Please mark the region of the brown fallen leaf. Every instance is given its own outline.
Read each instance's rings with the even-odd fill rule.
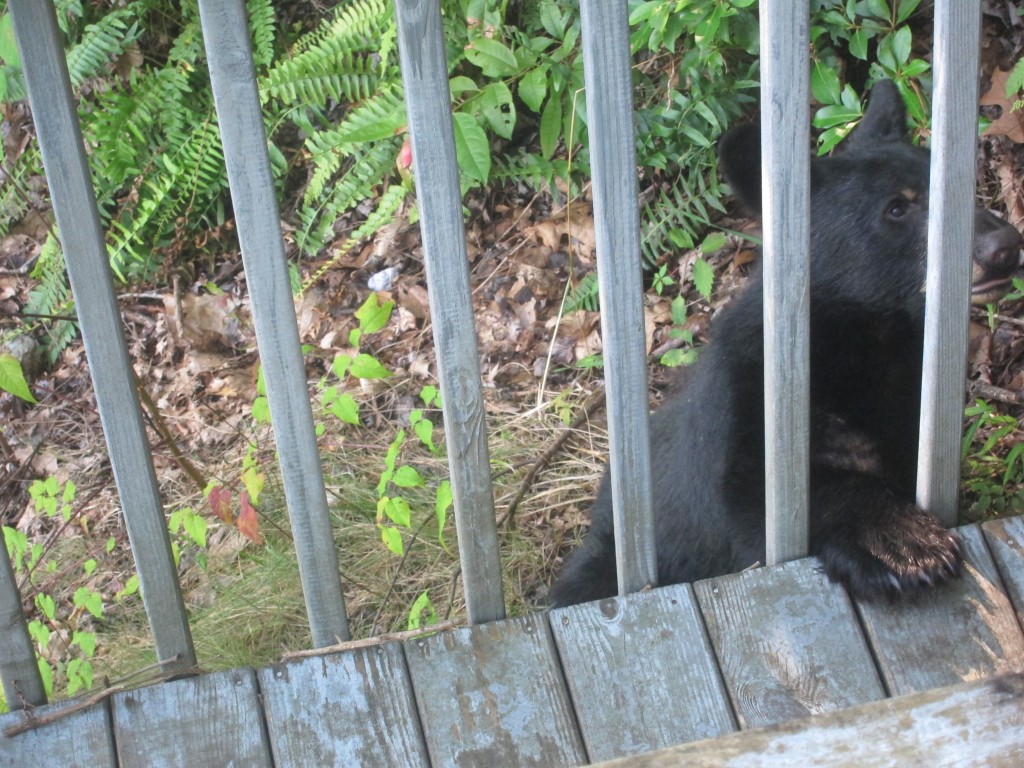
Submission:
[[[1024,110],[1013,111],[1013,102],[1006,97],[1006,85],[1010,72],[997,69],[992,71],[991,80],[991,86],[988,92],[981,97],[980,102],[981,106],[998,106],[1001,110],[1001,116],[992,122],[984,132],[985,135],[1005,136],[1015,143],[1024,143]]]

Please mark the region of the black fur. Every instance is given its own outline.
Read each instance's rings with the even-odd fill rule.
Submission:
[[[876,85],[866,115],[840,154],[811,161],[811,547],[827,574],[861,598],[891,598],[944,580],[960,572],[961,554],[957,538],[914,502],[920,397],[928,204],[929,152],[908,142],[904,104],[892,82]],[[652,415],[651,427],[658,583],[688,582],[745,568],[765,559],[763,355],[762,284],[758,273],[747,288],[722,315],[689,380]],[[552,588],[550,600],[557,607],[616,594],[611,498],[607,472],[593,507],[591,530]],[[1021,235],[987,211],[976,213],[975,285],[1004,286],[1018,265]],[[721,167],[739,201],[754,211],[760,211],[760,131],[752,124],[728,132],[719,145]]]

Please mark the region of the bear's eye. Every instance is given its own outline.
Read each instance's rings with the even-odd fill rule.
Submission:
[[[885,211],[885,217],[891,221],[900,221],[907,214],[908,208],[908,203],[904,198],[899,197],[890,201],[887,205]]]

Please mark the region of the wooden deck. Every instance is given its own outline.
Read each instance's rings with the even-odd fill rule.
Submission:
[[[856,605],[808,559],[699,582],[412,639],[264,667],[213,673],[120,693],[91,709],[0,741],[0,767],[12,766],[455,766],[572,765],[609,760],[718,737],[646,756],[642,765],[795,765],[832,765],[1024,765],[1024,675],[1024,618],[1024,517],[961,528],[968,563],[964,578],[910,605]],[[23,723],[24,713],[0,716],[0,730]]]

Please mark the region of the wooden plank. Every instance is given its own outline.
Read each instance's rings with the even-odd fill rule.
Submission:
[[[961,578],[929,592],[913,602],[892,604],[859,603],[858,608],[885,684],[892,695],[900,695],[1011,672],[1024,670],[1024,638],[979,528],[972,526],[958,529],[965,556],[965,568]]]
[[[733,732],[737,727],[691,585],[675,586],[554,610],[549,618],[589,759],[596,761],[631,755]]]
[[[594,195],[594,224],[598,272],[605,382],[608,401],[609,458],[618,585],[619,594],[627,594],[656,583],[657,571],[653,524],[653,497],[650,466],[649,414],[641,268],[638,199],[632,100],[632,79],[627,0],[604,0],[580,4],[590,152]]]
[[[809,298],[810,210],[809,153],[810,137],[808,45],[809,5],[807,1],[760,3],[761,74],[762,183],[765,399],[767,565],[805,556],[809,552],[808,494],[809,456]]]
[[[0,715],[0,768],[24,768],[29,765],[38,768],[115,768],[116,763],[109,708],[104,702],[8,738],[4,733],[7,729],[22,724],[26,716],[25,712],[16,712]],[[53,716],[74,705],[73,700],[35,708],[34,717],[41,718]]]
[[[137,396],[135,377],[125,341],[88,166],[53,3],[36,0],[11,0],[10,7],[49,187],[105,437],[140,583],[143,601],[164,672],[195,665],[195,655],[172,553],[163,509]]]
[[[200,0],[199,7],[229,182],[271,416],[312,638],[315,647],[327,646],[349,638],[338,560],[331,526],[290,285],[253,62],[244,0]]]
[[[1006,591],[1015,610],[1020,623],[1024,627],[1024,517],[1017,517],[992,521],[982,524],[982,529]]]
[[[908,696],[865,704],[854,708],[760,730],[748,731],[603,765],[636,768],[666,768],[670,766],[756,768],[791,768],[798,765],[819,768],[934,768],[981,766],[988,768],[1014,768],[1024,764],[1024,679],[1018,674],[991,680],[969,683]]]
[[[10,710],[17,710],[27,706],[39,706],[46,703],[46,694],[37,664],[34,645],[29,635],[19,592],[4,540],[3,530],[0,526],[0,676],[5,700]]]
[[[399,48],[412,149],[430,307],[441,392],[462,574],[469,620],[472,624],[497,620],[505,616],[484,409],[465,240],[443,28],[439,0],[395,0]]]
[[[258,768],[272,765],[254,671],[249,667],[172,681],[115,695],[112,702],[115,740],[120,768],[151,768],[237,765]]]
[[[962,427],[973,246],[975,165],[977,138],[978,71],[981,10],[980,0],[935,3],[933,41],[933,110],[931,128],[931,165],[929,202],[924,361],[919,439],[918,504],[932,512],[949,527],[956,524],[958,510]]]
[[[739,722],[742,728],[755,728],[835,710],[881,698],[885,695],[847,594],[819,572],[816,560],[806,559],[695,583],[694,587]]]
[[[425,766],[429,765],[401,644],[388,644],[275,665],[258,671],[274,762],[277,768],[316,766]]]
[[[430,760],[434,768],[449,766],[489,768],[496,766],[567,766],[585,763],[585,755],[545,615],[537,614],[447,632],[406,642],[405,651]]]

